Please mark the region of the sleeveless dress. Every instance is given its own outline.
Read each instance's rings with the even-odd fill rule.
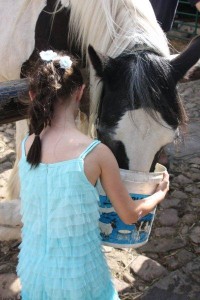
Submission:
[[[94,140],[78,158],[50,164],[40,163],[37,168],[31,168],[30,164],[26,161],[25,148],[25,138],[22,143],[22,156],[19,165],[19,171],[21,186],[21,211],[23,227],[22,228],[22,241],[20,245],[19,260],[17,268],[17,273],[20,279],[22,287],[21,296],[23,300],[115,300],[119,299],[118,295],[113,285],[110,272],[105,259],[101,246],[100,232],[98,227],[99,211],[98,203],[99,199],[99,195],[96,189],[88,180],[84,172],[84,158],[93,148],[101,142]]]

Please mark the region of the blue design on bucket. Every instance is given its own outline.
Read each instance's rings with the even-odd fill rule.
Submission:
[[[148,240],[150,233],[155,214],[155,210],[143,217],[139,219],[137,223],[130,225],[125,224],[119,217],[115,211],[108,197],[100,195],[99,201],[100,213],[100,217],[99,221],[102,241],[102,244],[109,245],[115,247],[119,246],[120,247],[138,247],[146,243]],[[131,194],[130,195],[134,201],[145,198],[150,195]]]

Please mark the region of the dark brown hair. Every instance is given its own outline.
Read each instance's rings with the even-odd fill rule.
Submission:
[[[46,126],[51,126],[51,121],[54,115],[54,107],[59,98],[64,102],[70,102],[70,97],[76,89],[83,85],[83,79],[80,71],[77,66],[78,62],[71,57],[72,63],[70,68],[65,69],[60,67],[60,58],[67,54],[59,51],[58,58],[51,61],[44,61],[40,58],[32,68],[29,74],[29,89],[33,95],[33,99],[30,104],[29,111],[30,124],[29,127],[29,134],[35,134],[34,140],[28,152],[27,156],[27,160],[32,166],[37,167],[41,160],[41,145],[40,134]]]

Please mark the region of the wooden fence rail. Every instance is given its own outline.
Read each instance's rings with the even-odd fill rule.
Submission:
[[[19,79],[21,80],[16,80],[5,82],[0,83],[0,125],[20,120],[25,119],[27,116],[28,91],[28,84],[27,79]]]

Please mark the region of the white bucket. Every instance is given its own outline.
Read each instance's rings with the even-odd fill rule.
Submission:
[[[106,195],[99,181],[97,187],[100,197],[99,205],[100,213],[99,225],[101,234],[102,242],[103,245],[119,248],[128,248],[130,247],[137,248],[143,245],[148,241],[155,214],[156,208],[151,212],[145,216],[138,220],[138,222],[132,225],[128,225],[123,222],[119,217],[115,211],[109,199]],[[144,198],[154,193],[155,190],[158,183],[162,181],[163,177],[163,174],[166,169],[163,165],[156,164],[155,171],[150,173],[142,172],[135,172],[133,171],[120,169],[121,178],[127,189],[130,195],[134,201]]]

